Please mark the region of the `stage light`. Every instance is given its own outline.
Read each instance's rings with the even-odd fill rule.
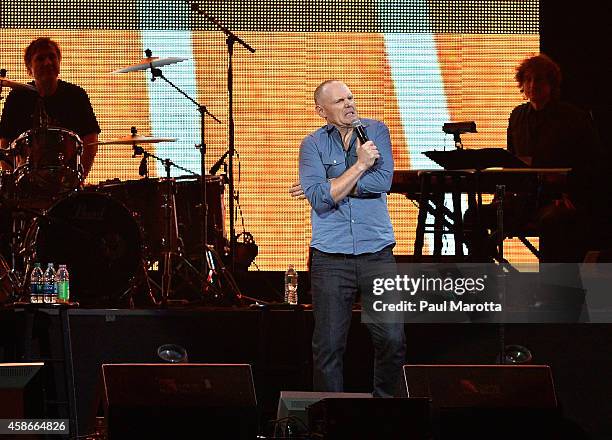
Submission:
[[[187,352],[185,348],[179,345],[175,344],[164,344],[158,347],[157,352],[158,357],[167,362],[172,363],[188,363],[188,356]]]
[[[528,364],[532,362],[533,356],[531,351],[526,347],[519,345],[506,345],[505,348],[504,360],[504,364]]]

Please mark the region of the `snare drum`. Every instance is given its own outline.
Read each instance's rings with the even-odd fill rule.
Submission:
[[[83,181],[83,172],[81,164],[81,156],[83,148],[82,140],[76,133],[59,127],[42,127],[26,131],[11,143],[10,149],[15,159],[14,170],[16,194],[19,199],[38,198],[52,198],[63,193],[79,188]]]

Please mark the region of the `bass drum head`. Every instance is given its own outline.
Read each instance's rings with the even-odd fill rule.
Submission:
[[[139,227],[129,211],[120,203],[104,194],[76,192],[55,203],[34,225],[35,231],[31,236],[34,241],[35,261],[42,263],[43,271],[48,262],[54,262],[56,269],[59,264],[66,264],[69,271],[71,301],[76,301],[85,306],[95,306],[118,305],[123,296],[132,285],[132,281],[142,261],[141,238]]]

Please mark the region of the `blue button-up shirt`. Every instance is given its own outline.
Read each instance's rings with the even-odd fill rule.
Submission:
[[[354,132],[349,150],[345,152],[339,131],[330,123],[307,136],[302,142],[300,149],[299,170],[301,186],[312,208],[311,212],[312,234],[311,246],[323,252],[349,254],[355,255],[375,252],[395,243],[394,235],[386,203],[386,193],[390,190],[393,173],[393,162],[389,130],[383,122],[367,119],[362,119],[368,138],[374,142],[380,153],[380,159],[359,178],[356,187],[356,195],[349,196],[336,203],[330,193],[330,179],[340,177],[357,159],[356,148],[357,140]]]

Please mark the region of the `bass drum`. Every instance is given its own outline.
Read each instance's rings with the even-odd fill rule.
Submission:
[[[66,264],[70,274],[70,292],[72,301],[77,301],[84,306],[109,306],[118,305],[123,294],[129,290],[142,261],[142,242],[140,230],[130,211],[123,205],[107,195],[91,192],[76,192],[58,201],[33,223],[26,234],[26,250],[36,262],[41,262],[44,269],[49,261],[56,265]]]

